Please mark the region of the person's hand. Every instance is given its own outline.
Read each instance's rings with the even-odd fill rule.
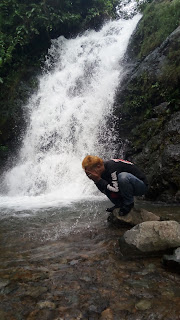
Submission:
[[[94,170],[95,171],[91,171],[85,170],[85,172],[89,179],[93,180],[94,182],[98,182],[101,178],[101,176]]]

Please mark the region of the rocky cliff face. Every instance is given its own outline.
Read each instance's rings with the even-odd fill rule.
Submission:
[[[137,163],[145,172],[149,180],[150,186],[147,198],[169,202],[180,202],[180,90],[180,72],[179,68],[180,52],[180,26],[175,31],[170,34],[163,43],[146,57],[139,62],[137,58],[137,51],[134,55],[136,42],[132,39],[129,48],[129,54],[126,58],[127,68],[127,73],[123,81],[117,94],[116,105],[116,113],[119,117],[119,134],[125,146],[125,157]],[[137,38],[135,33],[134,38]]]

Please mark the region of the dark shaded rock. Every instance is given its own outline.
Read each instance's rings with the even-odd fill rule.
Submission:
[[[9,315],[7,315],[9,314],[0,309],[0,319],[3,320],[8,320]]]
[[[33,66],[33,62],[31,61],[30,65],[23,68],[19,67],[15,74],[16,74],[15,79],[12,77],[8,95],[7,94],[2,98],[1,96],[0,117],[0,171],[9,166],[13,160],[17,155],[22,142],[22,138],[26,129],[28,118],[27,110],[25,105],[27,104],[28,100],[33,93],[37,90],[39,82],[38,77],[42,72],[38,66],[36,65]],[[6,93],[7,87],[5,91]]]
[[[168,63],[169,56],[168,55],[171,50],[171,48],[175,49],[179,48],[180,42],[179,44],[180,32],[180,27],[177,27],[162,43],[162,44],[145,57],[139,65],[134,71],[130,78],[129,77],[129,82],[138,77],[144,72],[148,72],[148,75],[154,79],[157,79],[158,76],[163,75],[164,71],[164,67],[166,63]],[[137,65],[137,61],[134,65],[136,67]]]
[[[162,103],[154,108],[153,111],[156,116],[162,115],[166,115],[166,114],[168,111],[168,107],[169,103],[168,102],[164,102]]]
[[[164,130],[167,135],[172,135],[172,136],[177,133],[180,134],[180,111],[172,115],[169,121],[166,125]],[[178,142],[180,142],[179,140]]]
[[[180,247],[178,248],[174,251],[173,255],[164,255],[163,258],[163,265],[167,268],[171,270],[176,271],[179,273],[180,273]]]

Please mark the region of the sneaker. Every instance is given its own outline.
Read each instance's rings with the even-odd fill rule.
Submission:
[[[124,216],[128,214],[134,206],[134,203],[130,203],[132,204],[122,206],[122,208],[120,208],[119,215],[120,216]]]
[[[107,210],[105,211],[112,213],[114,209],[119,208],[121,208],[115,205],[113,207],[105,209]]]

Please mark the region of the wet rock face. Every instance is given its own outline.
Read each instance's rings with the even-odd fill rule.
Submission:
[[[119,242],[122,253],[126,255],[142,253],[146,254],[147,253],[158,252],[172,248],[176,248],[180,246],[180,224],[175,221],[147,221],[149,222],[144,222],[134,227],[130,230],[126,231],[122,237],[121,237]]]
[[[179,88],[178,72],[176,64],[176,58],[172,59],[173,54],[179,56],[180,48],[180,27],[178,27],[162,44],[146,57],[142,61],[138,62],[135,56],[127,59],[130,65],[127,76],[126,76],[117,95],[116,104],[116,114],[120,117],[119,130],[119,134],[125,147],[124,157],[140,166],[146,174],[149,182],[149,190],[147,194],[147,199],[169,202],[180,202],[180,121]],[[173,78],[174,73],[177,77]]]
[[[180,112],[175,112],[169,119],[165,124],[164,128],[162,127],[160,132],[154,135],[153,132],[146,145],[142,146],[142,151],[134,155],[134,159],[142,168],[146,168],[146,173],[150,185],[147,197],[151,199],[169,202],[180,202],[179,188],[180,190],[180,134],[179,136],[180,128]],[[145,121],[144,126],[147,125]]]
[[[143,72],[148,71],[149,76],[153,76],[151,77],[158,79],[156,78],[160,75],[164,75],[164,70],[165,64],[169,64],[169,54],[171,51],[171,49],[176,50],[180,49],[179,48],[180,42],[179,43],[180,31],[180,27],[178,27],[167,37],[165,41],[161,42],[163,43],[148,55],[146,56],[142,62],[138,67],[135,72],[134,71],[129,81],[132,81],[132,79],[136,79],[137,77],[141,76]]]

